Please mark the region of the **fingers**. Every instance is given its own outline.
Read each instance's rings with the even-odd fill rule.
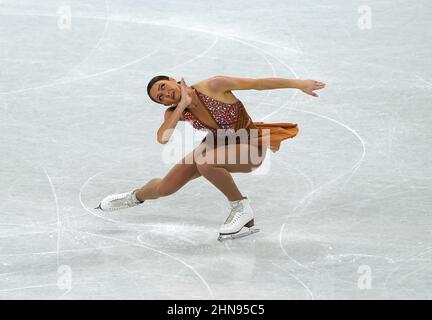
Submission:
[[[314,84],[312,90],[319,90],[325,88],[326,85],[323,83],[316,82],[318,83]]]
[[[187,86],[185,82],[183,77],[182,76],[180,83],[182,92],[184,90],[186,90]]]
[[[319,97],[318,94],[312,91],[303,91],[307,94],[315,97]]]
[[[313,80],[306,80],[307,84],[306,88],[303,90],[302,91],[309,95],[313,96],[314,97],[319,97],[319,95],[313,91],[318,90],[325,88],[326,84],[322,82]]]

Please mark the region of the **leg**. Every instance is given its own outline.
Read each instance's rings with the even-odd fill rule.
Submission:
[[[260,166],[265,156],[266,149],[257,146],[246,144],[232,144],[232,145],[217,147],[217,148],[200,152],[197,149],[195,154],[198,172],[203,176],[222,192],[227,197],[229,201],[239,200],[244,198],[235,183],[230,173],[239,172],[250,172]],[[261,158],[258,163],[253,163],[250,154],[251,148],[255,148],[252,152],[262,152]],[[241,154],[245,155],[243,158]]]
[[[141,201],[153,199],[156,199],[163,196],[167,196],[176,192],[188,182],[201,176],[193,159],[193,152],[184,157],[180,162],[173,166],[164,178],[156,178],[151,180],[137,191],[136,194],[137,199]]]

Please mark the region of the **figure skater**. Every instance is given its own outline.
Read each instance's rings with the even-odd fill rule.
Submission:
[[[311,96],[318,97],[315,91],[325,87],[325,83],[311,80],[276,78],[243,78],[223,76],[215,76],[188,87],[183,78],[178,82],[174,78],[166,76],[156,76],[148,82],[147,93],[152,101],[168,107],[164,114],[164,120],[157,133],[158,143],[166,144],[179,121],[188,121],[196,130],[206,130],[208,134],[195,149],[184,157],[162,178],[151,179],[143,187],[128,192],[109,196],[102,200],[97,208],[106,211],[110,211],[134,207],[144,202],[173,194],[190,181],[202,176],[222,192],[227,198],[229,205],[229,215],[220,228],[219,240],[239,237],[250,233],[254,224],[254,215],[248,196],[241,193],[233,179],[231,173],[250,173],[261,165],[268,149],[274,152],[278,151],[283,140],[295,137],[299,130],[296,123],[273,123],[253,122],[241,101],[233,94],[233,90],[266,90],[288,88],[298,89]],[[225,139],[230,135],[235,135],[239,132],[245,133],[246,139]],[[248,228],[246,233],[241,233],[244,227]],[[252,154],[261,155],[252,159]]]

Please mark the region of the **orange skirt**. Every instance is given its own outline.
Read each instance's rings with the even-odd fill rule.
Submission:
[[[258,135],[258,143],[262,145],[262,137],[266,136],[267,134],[261,130],[265,129],[269,129],[270,136],[268,148],[273,152],[275,152],[279,150],[281,142],[284,140],[295,137],[299,133],[298,125],[294,123],[271,123],[257,122],[253,122],[250,128],[252,129],[254,128],[259,130]]]
[[[248,126],[248,142],[263,146],[263,144],[273,152],[275,152],[279,150],[281,142],[284,140],[295,137],[299,131],[297,124],[289,123],[274,123],[254,122]],[[219,146],[220,142],[217,138],[218,137],[210,132],[201,142],[206,142],[208,138],[213,143],[212,146]],[[250,134],[250,129],[258,129],[258,135]],[[221,145],[227,145],[228,143],[225,138]],[[235,140],[237,144],[241,142],[240,138]],[[269,129],[269,131],[263,131],[263,129]],[[257,143],[256,141],[253,137],[257,137]],[[268,133],[270,136],[268,139]]]

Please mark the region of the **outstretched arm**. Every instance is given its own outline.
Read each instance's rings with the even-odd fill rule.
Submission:
[[[254,89],[257,90],[264,90],[288,88],[293,88],[301,90],[305,93],[317,97],[319,96],[314,91],[324,88],[326,84],[324,83],[313,80],[290,79],[282,78],[245,78],[222,76],[217,76],[210,79],[209,84],[213,90],[217,91],[246,90]]]

